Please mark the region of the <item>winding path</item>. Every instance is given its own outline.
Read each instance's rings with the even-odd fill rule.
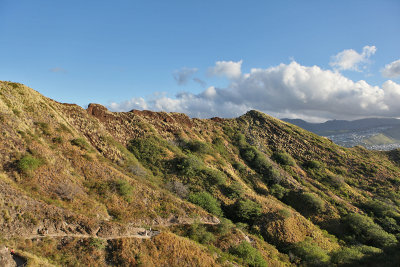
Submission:
[[[83,234],[69,234],[65,233],[43,234],[39,234],[24,236],[23,237],[27,239],[43,238],[48,237],[66,237],[87,238],[94,238],[102,240],[108,240],[124,238],[134,238],[145,239],[149,239],[161,233],[160,231],[149,231],[145,230],[144,232],[140,232],[137,234],[116,235],[112,235],[103,237],[95,235]]]

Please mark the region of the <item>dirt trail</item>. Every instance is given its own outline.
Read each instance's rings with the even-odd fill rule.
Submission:
[[[137,234],[115,235],[105,236],[101,236],[85,234],[72,234],[64,233],[42,234],[38,234],[22,236],[23,238],[30,239],[40,238],[51,237],[66,237],[87,238],[94,238],[104,240],[108,240],[124,238],[134,238],[145,239],[149,239],[161,233],[160,231],[147,231],[149,230],[139,231],[143,229],[139,229],[138,233]]]

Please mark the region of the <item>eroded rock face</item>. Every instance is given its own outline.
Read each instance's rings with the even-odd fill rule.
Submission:
[[[16,266],[16,264],[12,257],[10,252],[9,249],[4,246],[0,246],[0,266],[7,267],[12,267]]]

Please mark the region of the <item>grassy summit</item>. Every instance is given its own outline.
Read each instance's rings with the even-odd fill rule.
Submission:
[[[367,150],[361,147],[345,148],[335,145],[331,141],[257,111],[251,111],[236,119],[190,119],[185,114],[143,111],[111,113],[101,105],[92,104],[85,110],[76,105],[58,103],[21,84],[0,81],[0,202],[2,214],[0,231],[1,243],[13,247],[33,265],[37,262],[59,265],[83,265],[104,266],[108,264],[123,266],[139,265],[152,266],[229,266],[233,264],[247,266],[321,265],[326,266],[356,265],[397,266],[400,234],[400,151],[380,152]]]

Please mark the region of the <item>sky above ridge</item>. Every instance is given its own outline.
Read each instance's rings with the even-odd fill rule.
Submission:
[[[224,0],[182,1],[134,1],[122,0],[108,1],[0,0],[0,80],[21,82],[49,97],[61,102],[76,103],[84,107],[91,102],[103,104],[113,111],[127,111],[133,109],[144,109],[183,112],[193,117],[235,117],[251,109],[256,109],[277,117],[301,118],[311,121],[322,121],[328,119],[354,119],[368,117],[400,117],[400,0],[371,1],[367,0],[339,1],[318,0],[248,1]]]

